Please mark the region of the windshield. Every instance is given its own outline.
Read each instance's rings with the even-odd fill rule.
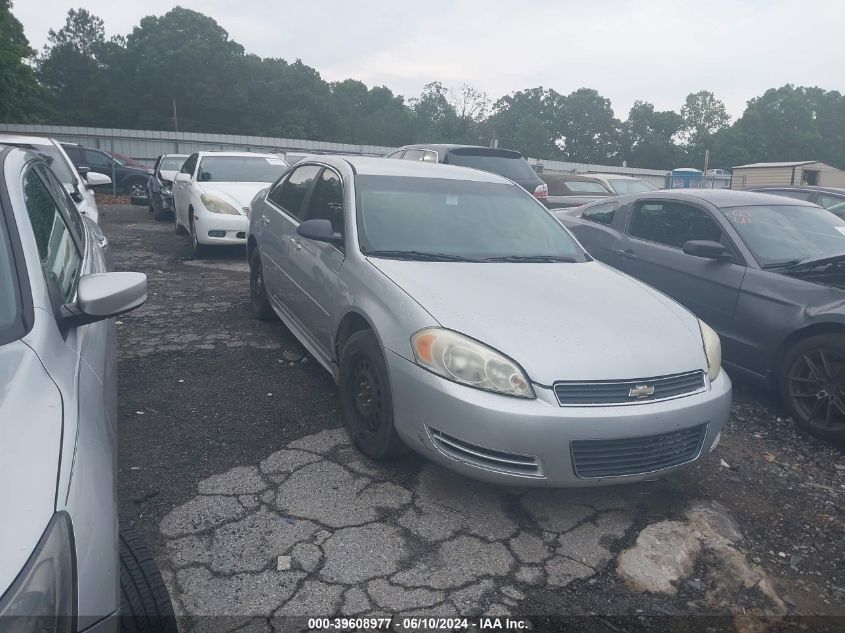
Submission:
[[[288,166],[286,162],[280,158],[260,157],[218,156],[207,156],[202,158],[199,169],[199,180],[203,182],[274,182]]]
[[[610,179],[609,182],[614,191],[618,194],[635,193],[647,192],[656,190],[658,188],[647,182],[642,180]]]
[[[720,210],[730,222],[761,266],[774,267],[796,263],[809,259],[816,259],[845,254],[845,221],[825,210],[815,207],[814,206],[759,206],[724,208]]]
[[[21,148],[30,150],[37,154],[47,162],[54,173],[62,184],[73,185],[76,181],[76,176],[72,173],[64,156],[57,147],[51,144],[38,145],[26,143],[14,143],[13,145]]]
[[[513,152],[508,152],[509,156],[496,155],[494,150],[486,150],[482,148],[477,150],[453,150],[448,155],[448,164],[469,167],[498,174],[513,180],[535,180],[539,178],[534,171],[522,157]]]
[[[187,159],[187,156],[167,156],[163,157],[159,166],[159,171],[179,171]]]
[[[356,176],[356,189],[358,198],[357,221],[360,248],[367,254],[382,252],[387,256],[400,257],[404,254],[426,254],[478,261],[503,258],[544,260],[585,261],[584,255],[565,229],[538,203],[522,189],[509,184],[489,183],[442,179],[378,176]]]
[[[10,243],[5,224],[0,212],[0,343],[6,341],[7,336],[17,324],[20,307],[19,291],[16,276],[14,272]]]

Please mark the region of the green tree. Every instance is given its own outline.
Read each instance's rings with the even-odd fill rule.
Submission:
[[[528,156],[549,159],[560,158],[561,154],[558,144],[563,138],[560,113],[563,96],[553,90],[539,87],[515,92],[501,98],[494,103],[492,115],[487,118],[482,126],[482,132],[488,138],[497,140],[500,147],[515,149]]]
[[[682,136],[686,144],[686,159],[689,164],[694,166],[703,165],[705,151],[709,149],[714,136],[729,125],[730,118],[723,103],[717,99],[712,92],[704,90],[687,96],[680,113],[684,123],[682,131]]]
[[[610,100],[603,97],[594,89],[582,88],[566,96],[562,102],[560,110],[561,126],[563,133],[563,153],[566,160],[588,163],[615,163],[620,159],[621,124],[614,116]]]
[[[35,54],[24,34],[22,24],[11,14],[12,0],[0,0],[0,121],[35,122],[41,120],[46,111],[45,94],[37,82],[36,76],[31,66],[27,63]]]
[[[672,169],[678,159],[679,149],[675,141],[684,126],[683,118],[675,111],[656,111],[653,104],[642,101],[635,101],[622,128],[623,147],[622,156],[629,166],[658,169]]]

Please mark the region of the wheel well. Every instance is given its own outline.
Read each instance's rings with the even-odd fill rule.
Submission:
[[[356,312],[349,312],[342,319],[335,338],[335,358],[339,360],[341,351],[344,343],[350,336],[356,332],[364,330],[371,330],[372,328],[370,324],[363,316]]]
[[[781,342],[772,361],[772,376],[777,379],[779,368],[791,348],[801,341],[814,336],[829,334],[845,334],[845,325],[837,323],[821,323],[808,326],[794,332]]]
[[[188,218],[190,223],[192,223],[194,218],[193,217],[194,210],[193,209],[192,205],[189,205],[188,212]]]
[[[249,262],[251,258],[253,252],[257,245],[256,237],[250,235],[248,239],[246,256],[247,254],[247,261]]]

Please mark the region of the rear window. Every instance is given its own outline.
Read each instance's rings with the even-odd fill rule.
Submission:
[[[447,160],[449,164],[473,168],[498,174],[513,180],[537,180],[538,176],[523,157],[517,152],[506,150],[499,150],[492,148],[468,148],[464,149],[451,150],[448,155]]]
[[[582,193],[601,194],[606,195],[610,193],[604,186],[597,182],[583,181],[568,181],[563,183],[563,186],[571,192],[576,193]]]
[[[609,182],[616,193],[620,194],[650,192],[658,189],[650,183],[645,181],[636,179],[632,180],[622,179],[610,179]]]
[[[286,162],[280,158],[268,157],[204,156],[200,163],[198,180],[202,182],[263,182],[270,183],[275,182],[288,166]]]

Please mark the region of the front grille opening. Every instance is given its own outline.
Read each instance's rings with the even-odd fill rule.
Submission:
[[[458,439],[429,426],[429,434],[435,446],[444,454],[451,458],[466,462],[485,469],[525,476],[542,477],[541,468],[536,457],[510,453],[483,447]]]
[[[690,462],[697,458],[701,451],[706,434],[707,424],[658,435],[632,438],[605,440],[572,440],[570,446],[575,474],[582,478],[598,478],[648,474]]]
[[[241,232],[237,232],[236,237],[239,239],[245,239],[246,237],[246,233],[242,231]]]
[[[697,371],[673,375],[641,379],[597,382],[580,381],[558,382],[554,384],[554,391],[561,406],[632,404],[648,402],[693,394],[702,391],[706,385],[703,371]],[[631,394],[633,390],[644,387],[652,392],[647,395],[639,397]]]

